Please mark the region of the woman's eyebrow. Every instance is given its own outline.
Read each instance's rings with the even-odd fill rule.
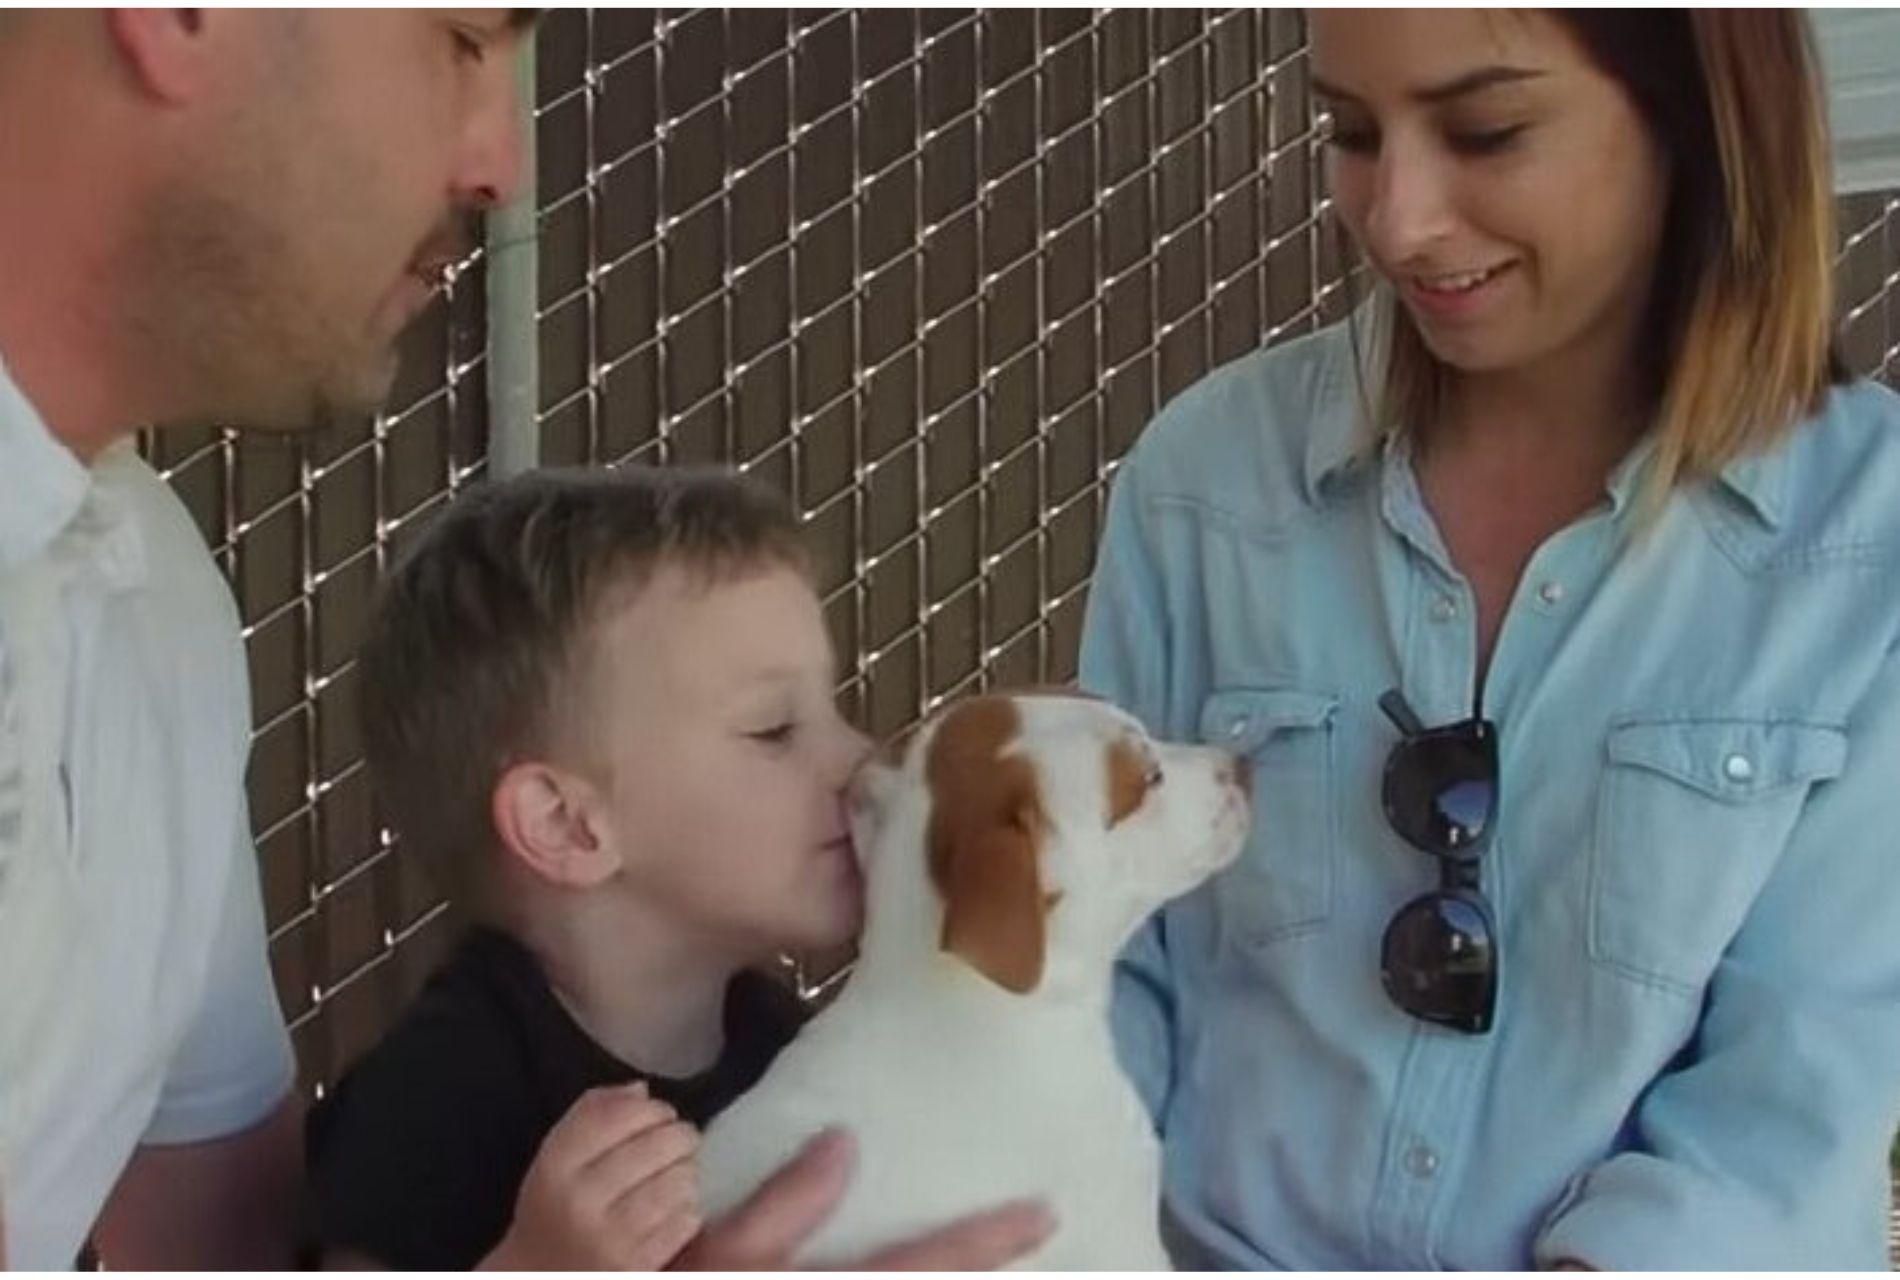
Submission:
[[[1548,73],[1534,68],[1500,65],[1479,67],[1445,82],[1411,91],[1409,96],[1421,102],[1437,104],[1499,86],[1540,78]],[[1359,99],[1353,94],[1314,75],[1311,80],[1312,89],[1318,96],[1333,101],[1357,103]]]

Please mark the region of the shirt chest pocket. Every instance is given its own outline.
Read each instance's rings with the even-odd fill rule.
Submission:
[[[1837,727],[1769,720],[1711,719],[1622,722],[1610,731],[1590,868],[1588,947],[1592,961],[1638,982],[1699,996],[1779,857],[1813,786],[1839,775],[1846,761],[1846,735]]]
[[[1250,768],[1254,816],[1246,847],[1237,862],[1214,879],[1211,891],[1222,947],[1255,950],[1320,927],[1331,914],[1334,889],[1334,715],[1338,700],[1325,695],[1295,690],[1235,689],[1213,692],[1202,705],[1201,739],[1243,755]]]

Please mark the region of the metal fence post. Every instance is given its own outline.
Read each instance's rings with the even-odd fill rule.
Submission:
[[[538,259],[538,192],[536,146],[536,53],[534,33],[530,31],[519,47],[517,67],[523,175],[520,189],[509,203],[489,213],[486,222],[489,433],[488,472],[492,479],[515,475],[539,464]]]

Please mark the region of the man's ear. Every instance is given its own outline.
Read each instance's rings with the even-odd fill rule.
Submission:
[[[538,760],[511,765],[498,779],[492,795],[492,819],[503,853],[542,881],[564,888],[593,889],[621,870],[621,859],[599,788],[583,777]]]
[[[200,97],[215,78],[223,28],[232,15],[208,9],[114,9],[106,11],[106,19],[112,42],[134,84],[145,94],[169,104],[182,104]]]

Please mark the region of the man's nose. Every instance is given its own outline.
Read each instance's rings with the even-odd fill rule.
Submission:
[[[493,92],[469,126],[454,183],[457,201],[466,207],[489,209],[507,203],[521,192],[525,175],[524,127],[521,119],[519,90],[513,67],[513,49],[506,55],[507,67],[497,69],[496,75],[506,75],[506,90]]]

